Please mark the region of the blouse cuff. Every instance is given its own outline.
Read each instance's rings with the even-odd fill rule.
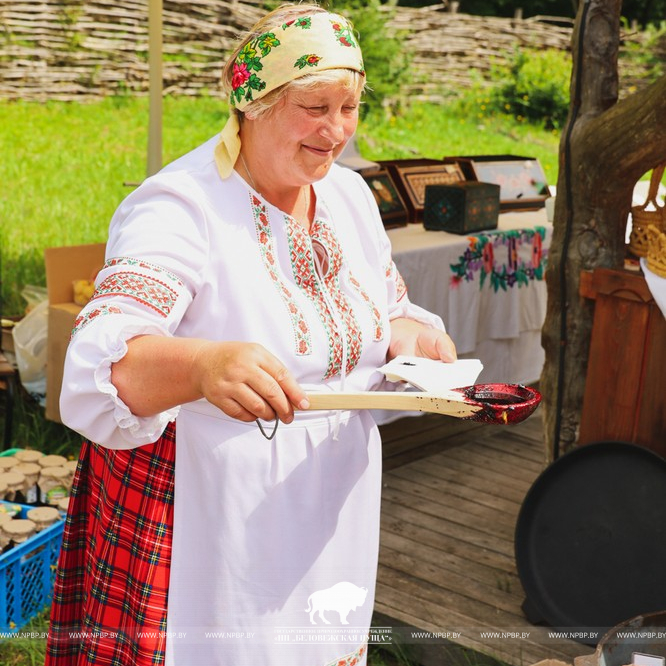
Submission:
[[[414,320],[432,328],[446,332],[443,320],[437,315],[428,311],[421,307],[409,301],[408,297],[403,297],[401,300],[390,314],[390,320],[401,318],[405,318]]]
[[[140,417],[133,414],[129,408],[118,395],[118,391],[111,381],[111,368],[112,364],[122,359],[128,351],[127,340],[140,335],[166,335],[165,331],[155,326],[140,326],[130,325],[123,329],[113,348],[109,350],[108,355],[103,359],[94,372],[94,381],[99,392],[107,396],[113,402],[113,417],[117,425],[121,430],[126,432],[125,436],[138,445],[150,444],[158,439],[169,422],[175,419],[180,410],[179,406],[148,417]]]
[[[155,442],[162,433],[168,422],[174,420],[179,411],[179,406],[148,417],[135,416],[118,395],[118,391],[111,381],[112,364],[124,357],[128,349],[127,340],[140,335],[171,336],[170,332],[158,324],[147,322],[139,317],[117,309],[112,311],[113,317],[106,318],[105,327],[97,326],[94,320],[78,329],[72,337],[66,359],[60,401],[60,410],[63,423],[91,441],[110,449],[129,449]]]

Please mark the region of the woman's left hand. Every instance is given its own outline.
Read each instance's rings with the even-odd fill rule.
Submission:
[[[417,321],[405,318],[398,318],[391,321],[391,339],[387,356],[389,361],[397,356],[401,355],[422,357],[447,362],[454,362],[457,358],[455,346],[452,340],[445,332],[428,326]]]

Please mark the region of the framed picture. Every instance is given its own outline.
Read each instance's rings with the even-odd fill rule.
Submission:
[[[402,226],[407,223],[408,216],[408,212],[403,199],[400,195],[389,173],[386,169],[378,169],[380,170],[363,171],[362,175],[372,192],[377,203],[385,227]]]
[[[420,167],[398,167],[398,170],[404,182],[408,194],[415,208],[423,210],[425,199],[425,190],[427,185],[446,185],[464,181],[464,176],[458,164],[452,163]]]
[[[447,159],[455,160],[459,163],[469,179],[496,184],[500,186],[500,210],[521,209],[534,209],[543,207],[550,193],[542,167],[536,158],[508,155],[497,155],[495,156],[467,156]]]
[[[392,178],[399,193],[403,198],[407,207],[409,222],[418,223],[422,221],[425,198],[425,188],[429,185],[442,185],[456,183],[464,180],[464,173],[457,164],[425,158],[417,159],[402,159],[381,162],[382,166],[387,169]]]

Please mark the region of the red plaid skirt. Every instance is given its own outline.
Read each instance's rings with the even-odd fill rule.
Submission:
[[[171,423],[155,443],[129,450],[112,450],[84,441],[73,487],[56,578],[45,666],[81,666],[90,664],[116,666],[151,666],[164,663],[168,590],[172,540],[174,487],[175,424]]]

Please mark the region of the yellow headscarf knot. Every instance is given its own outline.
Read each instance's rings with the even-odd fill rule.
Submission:
[[[228,178],[233,170],[236,161],[240,153],[241,144],[240,137],[240,126],[237,114],[232,111],[223,129],[220,134],[220,139],[215,149],[214,154],[216,165],[219,173],[222,179]]]

